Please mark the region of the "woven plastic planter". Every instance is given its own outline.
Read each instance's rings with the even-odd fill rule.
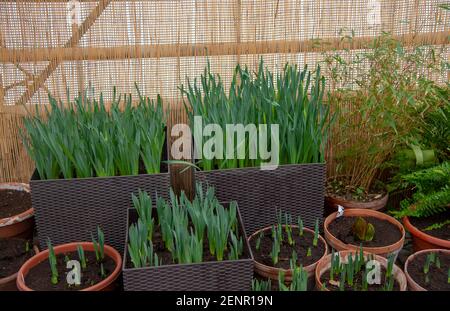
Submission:
[[[322,224],[324,204],[324,189],[326,174],[326,167],[324,163],[311,164],[280,165],[276,170],[262,170],[258,167],[195,172],[195,177],[197,181],[205,182],[216,187],[216,195],[220,201],[229,201],[234,200],[238,202],[247,235],[251,234],[257,230],[273,224],[276,220],[276,209],[291,214],[295,220],[300,215],[306,227],[313,227],[317,218]]]
[[[239,226],[239,230],[244,242],[243,253],[240,260],[230,260],[216,261],[188,264],[171,264],[155,267],[133,268],[128,252],[128,233],[126,240],[123,265],[123,282],[125,291],[204,291],[246,291],[251,290],[251,284],[253,276],[253,257],[247,239],[242,221],[240,212],[238,206],[237,213]],[[137,220],[137,214],[135,209],[129,209],[127,231],[130,224]],[[223,206],[229,206],[226,202]]]
[[[152,200],[156,200],[156,194],[167,199],[170,186],[170,177],[168,172],[167,165],[161,165],[161,171],[166,173],[152,174],[144,174],[133,176],[123,176],[44,180],[36,180],[36,171],[30,183],[32,204],[35,211],[35,220],[41,249],[45,249],[47,238],[50,238],[54,245],[69,243],[73,241],[91,241],[91,232],[96,232],[97,225],[102,228],[106,239],[105,243],[120,251],[124,249],[125,226],[127,218],[127,210],[131,203],[131,194],[141,189],[151,194]],[[162,160],[167,160],[167,148],[165,143]]]

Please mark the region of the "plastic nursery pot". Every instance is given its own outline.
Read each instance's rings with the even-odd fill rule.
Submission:
[[[285,273],[285,281],[290,282],[292,279],[292,269],[287,269],[277,268],[272,266],[268,266],[255,260],[254,265],[254,269],[257,274],[265,278],[269,278],[273,280],[278,280],[279,276],[279,272],[281,271]],[[325,251],[322,257],[314,263],[302,268],[308,273],[308,276],[313,276],[317,263],[322,259],[328,254],[328,247],[326,242],[324,238],[319,234],[319,240],[325,247]],[[270,231],[273,226],[268,226],[253,233],[248,239],[249,243],[253,239],[257,237],[262,232]],[[304,227],[304,231],[309,232],[314,235],[314,231],[310,229]],[[298,228],[298,225],[292,225],[293,228]],[[282,226],[284,229],[285,225]]]
[[[332,254],[328,254],[318,262],[316,267],[315,274],[316,288],[319,290],[330,291],[325,287],[324,289],[321,281],[321,277],[330,270],[331,266],[331,262]],[[396,281],[399,285],[401,291],[407,291],[407,281],[404,273],[398,266],[394,264],[393,269],[393,274]],[[337,253],[340,257],[340,262],[347,262],[349,253],[350,255],[351,253],[354,260],[357,250],[345,250]],[[386,270],[388,262],[387,259],[383,257],[378,255],[374,255],[374,260],[380,261],[381,266],[383,266]],[[365,260],[369,254],[368,252],[364,252]]]
[[[30,208],[25,211],[19,214],[9,217],[0,219],[0,238],[22,237],[26,238],[31,236],[33,230],[34,222],[34,208]],[[0,183],[0,192],[9,190],[22,191],[30,193],[30,189],[29,185],[22,183]]]
[[[408,257],[405,263],[404,270],[406,277],[409,289],[412,291],[428,291],[417,283],[411,276],[408,271],[408,267],[411,263],[413,261],[420,255],[425,253],[429,253],[433,252],[442,254],[442,253],[446,255],[446,256],[450,256],[450,250],[438,249],[425,249],[412,254]]]
[[[410,222],[408,217],[403,217],[403,223],[406,228],[411,234],[412,236],[413,248],[415,252],[428,249],[450,249],[450,241],[441,239],[430,235],[425,233],[414,226]]]
[[[113,248],[105,244],[104,249],[104,254],[112,259],[116,265],[114,270],[107,278],[92,286],[83,289],[80,291],[109,291],[115,289],[115,281],[120,275],[122,263],[122,259],[119,253]],[[21,291],[33,291],[34,289],[28,287],[25,282],[25,278],[29,272],[31,270],[36,266],[43,261],[48,260],[49,251],[45,250],[34,256],[24,263],[20,269],[17,276],[17,288]],[[55,246],[54,249],[55,255],[70,252],[76,252],[79,244],[86,251],[94,251],[94,246],[92,242],[74,242]]]
[[[362,209],[345,209],[344,213],[342,217],[372,217],[389,222],[398,228],[401,233],[401,238],[396,242],[390,245],[378,247],[363,247],[363,251],[381,256],[386,257],[393,253],[397,256],[403,246],[405,238],[405,230],[401,223],[394,218],[384,213],[372,210]],[[337,213],[333,213],[326,218],[324,222],[324,233],[326,241],[330,244],[331,247],[338,251],[349,250],[357,250],[361,247],[359,245],[347,244],[335,237],[328,229],[329,225],[336,219]]]
[[[16,283],[18,272],[15,273],[9,276],[2,278],[0,278],[0,291],[15,291],[18,289]],[[36,255],[39,253],[39,250],[37,246],[33,246],[33,249]]]

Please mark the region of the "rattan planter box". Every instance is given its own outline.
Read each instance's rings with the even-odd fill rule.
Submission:
[[[131,204],[131,194],[141,189],[147,191],[155,200],[157,195],[167,198],[170,187],[170,178],[167,165],[162,163],[160,174],[144,174],[132,176],[123,176],[44,180],[39,180],[36,171],[30,182],[32,205],[35,211],[35,218],[41,249],[45,249],[47,238],[51,239],[53,245],[57,245],[77,241],[91,241],[91,233],[95,233],[97,225],[101,226],[105,236],[106,244],[114,247],[121,253],[124,248],[125,225],[127,218],[127,209]],[[167,159],[167,144],[164,145],[162,159]]]
[[[123,284],[126,291],[205,291],[232,291],[251,290],[251,284],[253,276],[253,257],[250,249],[239,209],[238,206],[237,213],[239,225],[239,230],[244,242],[244,247],[243,254],[239,260],[229,260],[217,261],[189,264],[170,264],[157,267],[133,268],[128,252],[128,233],[126,240],[123,264]],[[137,212],[133,209],[129,209],[127,231],[130,224],[137,220]],[[223,204],[225,207],[229,204]]]
[[[280,209],[294,217],[301,216],[306,226],[312,228],[317,218],[322,224],[323,220],[324,198],[324,191],[326,176],[326,166],[323,162],[318,164],[306,164],[282,165],[274,170],[262,170],[258,167],[195,172],[196,181],[206,182],[215,187],[218,199],[224,202],[234,200],[238,202],[247,235],[250,235],[257,230],[273,224],[276,219],[276,210]]]

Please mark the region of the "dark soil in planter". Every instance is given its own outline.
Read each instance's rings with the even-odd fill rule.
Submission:
[[[23,191],[14,190],[6,189],[2,189],[0,192],[0,219],[10,217],[21,213],[31,208],[31,198],[30,193]]]
[[[23,239],[15,238],[10,239],[0,239],[0,278],[7,277],[16,273],[27,259],[31,258],[34,254],[33,246],[32,242],[27,240]],[[28,241],[29,245],[29,249],[27,253],[26,249],[26,245],[27,241]]]
[[[302,237],[299,236],[299,230],[294,227],[292,231],[295,242],[294,246],[290,246],[287,241],[287,235],[283,227],[283,242],[280,248],[279,261],[276,265],[273,265],[271,254],[273,240],[271,236],[271,230],[265,231],[261,241],[259,250],[256,250],[256,242],[259,236],[255,236],[250,242],[250,246],[254,256],[254,260],[265,265],[278,268],[289,269],[293,250],[295,250],[299,261],[304,267],[312,264],[319,260],[324,254],[325,250],[325,246],[319,238],[317,247],[313,247],[313,241],[314,235],[310,232],[305,231]],[[306,256],[309,246],[311,249],[311,256]]]
[[[73,252],[57,255],[57,265],[59,277],[59,282],[55,286],[51,282],[51,271],[48,259],[46,259],[30,270],[25,279],[25,284],[30,288],[34,290],[47,291],[61,291],[80,290],[94,285],[103,280],[100,274],[100,267],[96,261],[95,252],[85,251],[85,254],[87,262],[87,268],[81,272],[81,284],[77,286],[67,284],[66,280],[66,276],[69,271],[66,267],[65,256],[66,255],[72,260],[79,260],[77,252]],[[113,259],[106,256],[103,264],[105,273],[107,278],[114,270],[116,265]]]
[[[423,253],[416,256],[413,260],[409,262],[408,267],[408,272],[412,279],[418,284],[422,287],[430,291],[450,291],[450,285],[448,282],[448,270],[450,267],[450,256],[446,255],[442,253],[438,253],[439,261],[440,259],[441,269],[437,268],[435,264],[431,264],[429,269],[428,276],[429,282],[427,283],[423,272],[423,268],[426,261],[426,258],[429,253]]]
[[[352,227],[357,217],[344,217],[346,216],[337,218],[329,224],[328,229],[333,236],[345,243],[358,246],[362,244],[365,247],[381,247],[393,244],[401,239],[402,235],[399,229],[393,224],[385,220],[383,220],[373,217],[362,217],[367,221],[373,225],[375,229],[375,234],[372,241],[362,242],[355,238],[352,231]]]
[[[431,230],[423,230],[434,224],[441,223],[445,221],[450,219],[450,209],[447,209],[447,211],[428,217],[416,218],[418,217],[408,217],[412,225],[417,228],[421,231],[434,237],[445,240],[450,241],[450,223],[440,228]]]
[[[368,285],[368,291],[381,291],[385,285],[386,269],[381,265],[381,284],[374,284]],[[328,269],[321,277],[322,284],[326,284],[326,288],[331,291],[338,291],[340,290],[338,285],[333,285],[329,283],[330,279],[330,273]],[[358,274],[354,275],[353,283],[357,285],[357,290],[360,291],[361,289],[363,274],[363,268]],[[345,291],[355,291],[356,288],[349,286],[346,281],[345,287]],[[400,286],[396,280],[393,287],[393,291],[400,291]],[[335,275],[334,279],[337,281],[340,279]]]
[[[386,190],[379,186],[375,185],[367,191],[359,191],[355,186],[349,186],[345,178],[340,178],[332,179],[327,182],[326,191],[327,196],[340,198],[351,201],[368,202],[380,199],[386,195]]]

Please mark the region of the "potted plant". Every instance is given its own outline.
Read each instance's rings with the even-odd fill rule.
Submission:
[[[314,231],[304,227],[302,219],[299,216],[295,226],[292,222],[292,218],[289,214],[285,214],[283,225],[281,211],[277,218],[278,222],[274,225],[258,230],[249,237],[249,242],[255,261],[255,273],[264,278],[268,278],[277,281],[281,272],[286,281],[291,282],[292,278],[293,268],[300,266],[306,271],[309,276],[313,275],[317,262],[327,254],[328,249],[326,241],[319,235],[319,223],[317,219]]]
[[[27,184],[19,183],[0,183],[0,238],[20,237],[24,237],[28,238],[32,235],[34,223],[34,210],[31,205],[30,190],[29,186]]]
[[[0,239],[0,291],[10,291],[17,290],[16,284],[17,272],[24,262],[39,252],[38,248],[32,244],[30,240],[14,237],[16,238]]]
[[[222,205],[216,198],[213,187],[209,187],[203,193],[203,187],[197,183],[195,197],[191,203],[183,193],[178,198],[171,190],[170,195],[170,203],[161,198],[156,201],[156,208],[152,206],[150,197],[144,192],[139,192],[138,196],[133,196],[134,208],[129,210],[128,229],[123,267],[124,290],[250,290],[253,273],[253,259],[247,241],[245,232],[236,202],[232,202]]]
[[[326,70],[330,77],[329,83],[334,91],[328,98],[332,106],[338,108],[338,117],[332,132],[331,150],[333,155],[329,164],[329,177],[326,189],[326,216],[335,211],[338,205],[348,208],[361,208],[381,211],[388,201],[388,192],[384,184],[383,171],[384,165],[397,147],[405,145],[416,127],[420,126],[424,112],[438,106],[442,102],[448,102],[437,83],[429,79],[420,68],[428,68],[431,72],[442,73],[441,63],[444,59],[435,49],[405,49],[400,42],[387,33],[376,38],[362,52],[355,54],[333,52],[325,57]]]
[[[107,107],[101,94],[99,101],[86,96],[78,97],[74,103],[63,104],[52,98],[45,114],[30,114],[24,121],[25,130],[23,134],[23,140],[29,154],[36,164],[36,170],[31,180],[32,205],[35,209],[37,229],[39,234],[41,246],[45,246],[47,236],[56,244],[68,243],[72,241],[85,241],[89,239],[88,233],[94,231],[97,225],[102,226],[108,239],[107,243],[123,251],[124,224],[127,216],[126,206],[130,204],[130,194],[140,188],[166,197],[169,180],[167,165],[162,161],[167,159],[165,124],[165,115],[160,97],[156,102],[139,95],[139,103],[133,103],[131,96],[116,96],[115,89],[112,104]]]
[[[441,164],[430,168],[421,170],[402,176],[405,183],[411,186],[414,192],[411,198],[401,201],[401,210],[391,212],[396,218],[403,218],[403,222],[407,230],[411,233],[413,240],[413,247],[415,251],[426,249],[441,248],[450,249],[450,166],[450,162],[445,162]]]
[[[97,238],[92,238],[92,242],[73,242],[53,247],[49,239],[47,242],[48,249],[32,257],[23,264],[18,273],[17,280],[17,287],[22,291],[44,290],[47,291],[66,291],[71,290],[94,291],[100,291],[113,290],[116,286],[115,282],[119,276],[121,271],[122,260],[120,254],[112,247],[104,244],[104,235],[99,226],[97,229]],[[76,260],[79,264],[80,271],[77,271],[78,267],[74,266],[70,268],[72,273],[74,273],[73,282],[69,282],[68,268],[71,260]]]
[[[274,290],[283,291],[308,291],[308,280],[309,276],[308,273],[301,265],[299,266],[293,263],[292,267],[290,271],[290,280],[285,279],[285,273],[280,270],[278,278],[278,282],[275,286],[275,282],[272,282],[272,279],[260,279],[254,278],[252,282],[252,291],[276,291]]]
[[[408,283],[408,287],[413,291],[450,291],[450,250],[436,249],[428,249],[426,250],[422,250],[410,255],[405,263],[405,273]]]
[[[330,215],[325,219],[324,226],[324,232],[325,238],[331,247],[338,251],[347,250],[357,250],[361,245],[365,252],[371,253],[386,257],[392,254],[398,255],[403,246],[405,238],[405,231],[402,225],[394,218],[386,214],[372,210],[362,209],[344,209],[343,214],[335,213]]]
[[[391,256],[387,259],[383,257],[365,252],[361,248],[357,250],[333,252],[317,263],[315,274],[317,290],[334,291],[374,291],[378,290],[391,291],[406,291],[407,287],[406,277],[399,267],[394,264],[394,256]],[[376,273],[379,273],[378,282]],[[378,271],[372,271],[375,267]]]
[[[325,150],[329,126],[333,119],[330,113],[330,107],[323,102],[325,81],[318,67],[313,74],[306,67],[302,70],[287,63],[282,72],[275,76],[265,68],[262,59],[256,72],[252,73],[249,68],[238,65],[234,71],[229,94],[220,77],[212,73],[209,64],[200,78],[201,83],[193,82],[181,87],[191,126],[194,131],[194,148],[197,155],[204,154],[210,142],[200,134],[209,124],[219,124],[224,132],[223,141],[238,146],[232,157],[216,152],[211,159],[204,156],[195,164],[202,170],[195,173],[195,179],[216,186],[218,199],[225,202],[237,199],[248,234],[274,223],[275,206],[287,212],[294,217],[301,216],[307,226],[313,227],[316,219],[322,219],[323,207],[323,190],[325,175]],[[267,135],[260,127],[264,125],[279,125],[279,159],[273,163],[279,166],[274,170],[261,170],[260,166],[269,160],[260,153],[251,151],[257,139],[248,134],[240,138],[234,133],[227,133],[225,128],[227,124],[248,126],[254,128],[256,135]],[[201,125],[195,123],[196,118],[201,120]]]

